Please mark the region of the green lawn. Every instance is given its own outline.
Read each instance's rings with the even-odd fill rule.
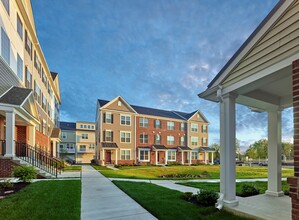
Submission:
[[[102,166],[94,165],[94,168],[100,171],[104,176],[112,178],[122,178],[145,179],[162,179],[162,176],[173,174],[187,174],[198,175],[205,171],[206,171],[210,174],[209,178],[216,179],[220,178],[220,165],[210,165],[188,166],[168,166],[164,167],[156,166],[124,166],[117,170],[112,170]],[[237,174],[237,178],[267,178],[267,167],[260,167],[236,166]],[[294,176],[294,169],[282,169],[282,177]],[[175,179],[184,179],[182,178],[172,178]],[[163,178],[168,179],[170,178]]]
[[[74,166],[68,166],[63,168],[64,171],[81,171],[82,170],[82,166],[76,165],[72,165]]]
[[[37,220],[44,219],[42,220],[63,219],[80,220],[81,194],[81,182],[78,180],[67,180],[63,181],[59,180],[43,181],[32,183],[28,186],[16,194],[0,200],[0,219],[18,220],[23,219]]]
[[[202,189],[207,189],[212,190],[218,192],[220,191],[220,183],[209,183],[191,182],[184,182],[180,183],[176,183],[183,185],[197,188]],[[258,190],[259,188],[260,194],[266,193],[265,192],[267,189],[267,182],[257,181],[255,182],[237,182],[236,185],[236,190],[237,194],[241,192],[242,186],[246,184],[249,185],[255,186]],[[289,186],[286,181],[282,181],[282,190],[285,191],[289,191]]]
[[[223,210],[221,211],[216,210],[214,207],[202,207],[188,202],[180,198],[183,193],[152,184],[148,183],[141,183],[121,181],[113,181],[113,183],[126,193],[156,217],[161,220],[182,220],[180,219],[189,220],[197,219],[210,220],[227,220],[246,219],[241,217],[234,215]]]

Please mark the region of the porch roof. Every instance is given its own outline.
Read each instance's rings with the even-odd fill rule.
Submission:
[[[166,151],[169,149],[167,148],[163,145],[152,145],[154,151],[159,151],[157,150],[162,151]]]
[[[102,148],[114,148],[114,149],[118,148],[118,145],[115,143],[110,143],[102,142],[101,144]]]
[[[192,151],[192,149],[187,146],[178,146],[178,148],[177,146],[178,150],[183,151]]]
[[[198,151],[201,152],[215,152],[215,149],[214,148],[206,147],[202,147],[198,148]]]

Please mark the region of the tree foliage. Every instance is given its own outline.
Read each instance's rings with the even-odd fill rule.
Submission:
[[[216,143],[213,144],[208,147],[216,149],[215,150],[214,156],[215,154],[214,158],[216,159],[220,159],[220,145]]]

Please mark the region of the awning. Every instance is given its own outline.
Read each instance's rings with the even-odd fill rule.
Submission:
[[[192,149],[187,146],[179,146],[177,147],[179,151],[192,151]]]
[[[169,149],[167,148],[163,145],[153,145],[153,150],[156,151],[166,151]]]
[[[136,148],[140,149],[145,150],[151,150],[151,147],[149,146],[139,146]]]
[[[102,148],[110,148],[117,149],[118,147],[119,146],[115,143],[110,143],[102,142],[101,145]]]
[[[200,147],[199,150],[199,152],[215,152],[215,149],[214,148],[204,147]]]

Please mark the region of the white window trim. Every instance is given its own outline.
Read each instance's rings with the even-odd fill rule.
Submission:
[[[131,121],[132,117],[131,119],[131,115],[122,114],[120,115],[120,125],[125,126],[131,126],[132,123],[131,124],[132,119]],[[121,122],[122,122],[121,118],[122,116],[127,117],[129,117],[130,119],[130,124],[129,125],[125,124],[122,124]]]
[[[166,123],[167,127],[166,125],[167,130],[169,130],[174,131],[175,129],[175,125],[174,121],[169,121]],[[169,126],[169,123],[173,123],[173,126]],[[169,128],[174,128],[172,129]]]
[[[167,153],[167,160],[169,161],[176,161],[176,150],[168,150]],[[172,160],[173,159],[169,159],[169,157],[168,153],[171,153],[169,152],[174,152],[175,158]]]
[[[172,135],[170,135],[166,137],[167,141],[167,145],[174,145],[175,143],[175,137]],[[170,141],[169,142],[168,137],[173,137],[173,143],[169,143]]]
[[[198,160],[198,152],[196,151],[192,151],[191,154],[191,160]],[[197,156],[196,157],[195,159],[193,156],[194,152]]]
[[[131,143],[132,136],[130,131],[120,131],[120,142],[123,143],[129,143],[127,144]],[[130,142],[122,142],[121,138],[122,139],[121,137],[121,133],[130,133]],[[125,139],[126,139],[126,138],[125,137]]]
[[[192,146],[198,146],[198,141],[198,137],[191,136],[191,143]],[[197,141],[196,140],[197,145],[193,144],[192,142],[195,142],[193,141],[192,140],[192,138],[195,138]]]
[[[105,123],[108,124],[112,124],[112,113],[110,112],[105,112]],[[107,114],[110,114],[111,116],[110,120],[111,118],[111,122],[107,122]]]
[[[199,127],[198,124],[194,123],[191,123],[191,132],[193,132],[197,133],[199,129],[197,128]],[[196,131],[194,131],[193,124],[196,128]]]
[[[144,133],[144,132],[140,134],[139,137],[139,142],[142,144],[148,144],[149,141],[149,137],[148,133]],[[140,139],[140,135],[143,135],[143,140],[141,143]],[[147,140],[148,140],[146,143],[145,140],[144,136],[147,135]]]
[[[105,132],[105,138],[104,136],[105,142],[112,142],[112,139],[111,141],[112,138],[112,134],[110,137],[110,141],[107,141],[107,132],[112,132],[112,130],[104,130]]]
[[[138,152],[138,160],[142,162],[149,162],[150,160],[150,149],[139,149]],[[141,155],[140,152],[143,151],[147,151],[149,155],[148,156],[148,160],[141,160],[140,155]]]
[[[148,128],[148,124],[149,122],[148,118],[142,117],[140,118],[139,119],[139,127]],[[143,119],[143,122],[141,127],[140,119]],[[144,123],[145,118],[147,121],[147,123]],[[147,126],[144,125],[147,124]]]
[[[120,159],[123,160],[127,160],[127,161],[130,160],[131,160],[131,149],[120,149]],[[121,159],[121,152],[124,151],[129,151],[130,152],[129,155],[130,156],[128,160],[127,159]],[[125,154],[125,156],[126,156],[126,155]]]

